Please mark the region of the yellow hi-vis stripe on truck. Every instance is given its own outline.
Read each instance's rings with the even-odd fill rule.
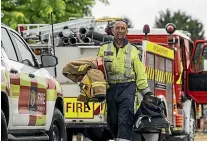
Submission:
[[[157,81],[158,82],[172,84],[173,82],[173,73],[171,72],[162,71],[157,69],[153,69],[153,68],[148,66],[147,68],[146,66],[146,71],[148,79]]]
[[[174,59],[174,51],[173,50],[168,48],[154,43],[147,41],[146,48],[146,50],[149,52],[153,52],[151,53],[157,54],[164,57],[171,59]]]

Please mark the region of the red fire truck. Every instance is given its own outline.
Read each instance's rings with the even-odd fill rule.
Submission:
[[[172,125],[174,125],[173,134],[175,134],[187,136],[185,140],[193,140],[195,132],[196,124],[196,108],[197,104],[207,104],[207,40],[198,40],[194,42],[185,34],[181,31],[176,31],[176,26],[173,24],[168,24],[165,29],[154,29],[150,32],[148,24],[144,26],[143,31],[133,30],[129,30],[127,37],[128,40],[134,43],[138,46],[143,44],[143,40],[147,40],[158,44],[166,47],[166,50],[160,49],[155,46],[151,48],[156,51],[170,56],[167,49],[174,49],[174,59],[171,60],[163,57],[155,53],[151,54],[149,50],[146,54],[146,64],[148,77],[150,86],[156,96],[160,95],[164,96],[163,98],[166,102],[166,114]],[[172,82],[172,88],[169,86]],[[163,89],[163,83],[165,87]],[[169,73],[172,71],[172,74]]]
[[[148,82],[155,95],[163,101],[166,109],[165,113],[172,125],[172,132],[174,136],[187,138],[185,140],[194,140],[196,121],[196,108],[197,104],[207,104],[207,47],[206,49],[207,41],[205,40],[199,40],[194,42],[182,31],[176,30],[176,27],[172,24],[168,24],[165,29],[152,29],[151,32],[148,25],[144,26],[143,30],[129,29],[127,37],[128,40],[136,45],[142,53],[142,60],[145,64],[148,77]],[[70,103],[79,104],[76,101],[77,95],[79,95],[79,90],[78,85],[69,83],[62,75],[61,70],[66,63],[71,60],[83,57],[92,56],[96,56],[100,46],[99,42],[104,42],[107,36],[103,28],[92,30],[86,25],[91,25],[91,19],[83,19],[85,18],[57,24],[54,25],[54,47],[53,51],[56,55],[58,57],[59,63],[56,68],[51,70],[62,85],[65,99],[65,104]],[[106,123],[105,107],[99,104],[94,105],[91,102],[92,111],[82,112],[77,112],[73,113],[72,111],[66,112],[66,116],[65,120],[68,127],[68,139],[74,132],[73,130],[78,128],[78,132],[86,131],[88,136],[92,140],[104,140],[109,139],[108,135],[104,135]],[[39,51],[38,54],[52,54],[51,49],[50,30],[46,25],[45,27],[22,31],[22,34],[29,42],[28,37],[38,39],[36,35],[41,34],[41,43],[48,43],[48,46],[43,46],[39,44],[31,45],[34,52]],[[68,33],[64,26],[66,26],[70,29],[77,29],[78,34],[72,34],[72,37],[67,34],[63,37],[59,37],[60,33]],[[81,44],[77,42],[72,44],[61,43],[61,38],[74,39],[74,35],[76,35],[77,41],[80,40]],[[85,29],[83,33],[78,30],[80,29]],[[89,39],[87,43],[84,39],[88,39]],[[79,38],[83,37],[82,42]],[[82,23],[80,26],[80,20]],[[108,39],[112,39],[110,36]],[[33,33],[35,36],[32,37]]]

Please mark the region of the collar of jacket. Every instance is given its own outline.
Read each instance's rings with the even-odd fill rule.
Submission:
[[[123,46],[120,48],[122,48],[128,44],[128,40],[125,38],[123,41]],[[113,42],[114,47],[117,48],[116,44],[115,43],[115,39]]]

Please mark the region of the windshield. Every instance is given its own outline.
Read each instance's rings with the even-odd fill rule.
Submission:
[[[205,64],[206,64],[207,56],[207,47],[204,47],[204,44],[206,43],[198,43],[196,47],[196,50],[193,58],[192,69],[196,71],[205,70],[203,69],[207,70],[205,69],[207,68]]]
[[[205,71],[207,71],[207,46],[205,47],[203,47],[203,49],[200,60],[200,66],[201,64],[200,70]]]

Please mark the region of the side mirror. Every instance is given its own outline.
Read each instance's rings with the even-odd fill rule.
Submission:
[[[58,63],[58,58],[56,56],[50,55],[42,55],[41,58],[41,63],[42,61],[41,67],[45,68],[48,67],[53,67],[57,65]]]

